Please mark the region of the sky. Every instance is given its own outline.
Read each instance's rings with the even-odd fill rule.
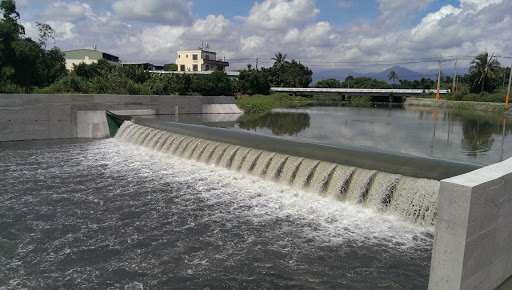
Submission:
[[[38,38],[36,23],[48,23],[55,31],[55,45],[62,50],[67,50],[96,47],[100,51],[119,56],[122,62],[148,62],[159,65],[176,62],[177,50],[193,50],[208,43],[211,50],[217,52],[218,57],[231,63],[227,70],[245,69],[248,64],[269,67],[274,63],[272,59],[278,51],[285,54],[288,60],[294,59],[316,71],[335,69],[350,69],[360,72],[376,72],[397,65],[418,71],[436,70],[442,57],[442,67],[453,69],[455,58],[459,56],[458,67],[467,68],[472,58],[482,52],[494,53],[503,66],[510,66],[512,62],[512,1],[507,0],[253,0],[102,0],[76,1],[16,0],[16,4],[28,37]]]

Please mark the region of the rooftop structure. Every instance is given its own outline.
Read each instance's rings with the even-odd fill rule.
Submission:
[[[226,67],[230,65],[227,61],[217,60],[216,52],[209,51],[201,48],[197,50],[178,51],[178,58],[176,59],[176,63],[178,66],[178,71],[182,72],[193,71],[224,71]]]
[[[121,64],[118,56],[95,50],[91,49],[78,49],[74,50],[64,51],[66,62],[66,68],[69,70],[73,69],[73,65],[82,63],[89,64],[96,63],[99,59],[103,59],[113,65],[117,66],[121,66]]]

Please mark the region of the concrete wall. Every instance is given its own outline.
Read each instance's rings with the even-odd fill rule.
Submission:
[[[203,112],[203,105],[228,104],[234,104],[234,97],[173,96],[144,96],[122,95],[35,95],[13,94],[0,94],[0,141],[12,141],[17,140],[86,137],[84,132],[90,132],[89,137],[104,137],[97,122],[104,122],[100,113],[105,110],[115,111],[122,110],[148,110],[160,114],[174,114],[177,106],[180,114],[198,114]],[[96,133],[95,128],[101,131]]]
[[[458,176],[443,180],[440,187],[438,206],[438,216],[435,226],[435,238],[431,266],[429,289],[494,289],[512,275],[512,158],[505,161]]]

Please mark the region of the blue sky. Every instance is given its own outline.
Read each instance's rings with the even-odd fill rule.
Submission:
[[[175,62],[177,50],[195,49],[206,41],[222,57],[229,61],[231,70],[243,68],[250,62],[254,67],[257,57],[260,65],[267,66],[272,64],[270,58],[277,52],[286,53],[289,59],[294,58],[308,64],[315,71],[339,68],[348,68],[363,72],[382,70],[396,64],[420,71],[436,69],[439,54],[452,62],[456,55],[461,56],[460,67],[468,66],[471,57],[485,51],[501,55],[500,61],[509,66],[512,49],[512,1],[506,0],[261,0],[254,1],[236,0],[93,0],[89,1],[73,0],[16,0],[28,36],[36,37],[35,22],[49,23],[55,30],[55,44],[63,50],[96,47],[100,50],[117,55],[124,61],[146,61],[158,64]]]

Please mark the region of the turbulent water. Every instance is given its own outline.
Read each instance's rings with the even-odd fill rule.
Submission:
[[[339,202],[328,196],[310,193],[302,189],[245,173],[242,167],[236,171],[147,149],[143,146],[127,144],[114,138],[86,143],[41,141],[0,143],[0,289],[102,288],[107,289],[219,288],[360,288],[409,289],[427,288],[433,229],[418,226],[389,215],[383,215],[359,205]],[[373,182],[380,182],[382,187],[393,187],[393,177],[377,173]],[[288,167],[276,164],[266,170],[286,171]],[[232,163],[238,156],[228,147],[223,151],[233,155]],[[366,201],[379,207],[381,202]],[[283,160],[283,156],[272,156],[276,160]],[[256,158],[249,153],[244,159]],[[154,146],[165,146],[155,141]]]
[[[440,181],[382,173],[377,171],[345,166],[338,164],[261,150],[231,144],[196,138],[143,126],[126,121],[121,127],[115,138],[126,142],[180,157],[195,160],[246,173],[308,192],[326,196],[339,201],[365,206],[379,212],[392,214],[410,222],[424,226],[433,226],[437,210],[437,200]]]

